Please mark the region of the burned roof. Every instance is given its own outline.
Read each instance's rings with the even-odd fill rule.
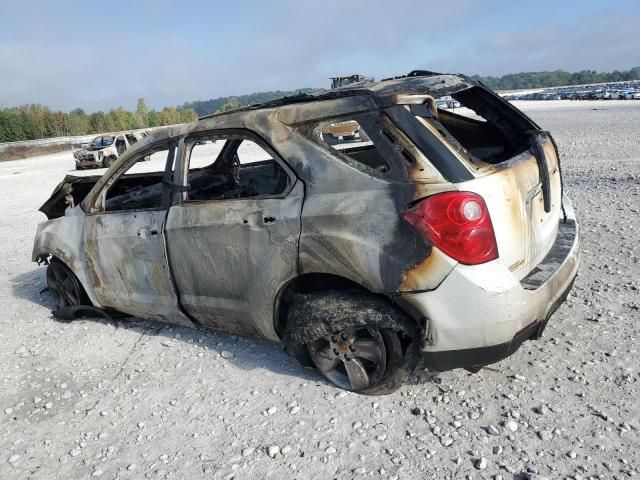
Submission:
[[[436,97],[447,95],[477,84],[474,80],[463,75],[457,74],[444,74],[420,70],[415,70],[404,76],[390,78],[375,82],[353,84],[337,88],[328,92],[313,94],[301,94],[282,98],[264,103],[252,105],[225,112],[220,112],[198,118],[200,120],[243,112],[280,107],[289,105],[359,96],[377,97],[378,103],[383,104],[387,103],[389,99],[399,95],[426,94]]]

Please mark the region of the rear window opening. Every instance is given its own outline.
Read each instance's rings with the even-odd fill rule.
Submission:
[[[388,172],[389,166],[378,149],[373,143],[361,123],[354,119],[350,119],[327,124],[321,127],[320,132],[320,139],[327,145],[348,157],[359,164],[374,170],[381,172]]]
[[[499,164],[521,153],[529,148],[529,135],[527,131],[533,127],[524,118],[519,116],[491,94],[478,87],[473,87],[436,100],[437,112],[430,111],[431,118],[415,116],[423,121],[436,120],[444,129],[436,125],[441,134],[451,142],[456,143],[469,153],[470,159],[476,163]]]

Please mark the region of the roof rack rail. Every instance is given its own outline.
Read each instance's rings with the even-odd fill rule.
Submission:
[[[431,76],[442,75],[442,73],[425,70],[416,69],[418,70],[413,70],[407,74],[407,77],[428,76]]]
[[[352,96],[365,95],[371,95],[371,93],[365,89],[355,86],[351,89],[346,87],[344,90],[330,90],[315,94],[302,93],[265,102],[242,107],[224,112],[218,112],[199,117],[198,120],[208,119],[213,117],[224,116],[239,112],[243,112],[265,108],[272,108],[287,105],[322,100]]]
[[[381,81],[395,80],[400,79],[412,77],[428,76],[432,76],[443,75],[442,73],[425,70],[421,70],[413,70],[409,72],[409,73],[405,75],[395,76],[390,77],[381,79]]]

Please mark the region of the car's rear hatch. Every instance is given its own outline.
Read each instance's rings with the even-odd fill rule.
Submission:
[[[458,185],[459,189],[476,192],[484,198],[491,216],[499,252],[499,260],[520,280],[535,268],[545,256],[555,241],[561,216],[561,197],[562,189],[560,168],[554,145],[549,137],[540,134],[532,137],[532,142],[539,142],[540,147],[533,146],[510,160],[497,165],[491,172],[472,180]],[[546,169],[548,173],[548,178],[539,172]]]
[[[562,184],[559,160],[555,143],[548,132],[544,132],[524,114],[486,88],[478,85],[453,93],[452,97],[461,104],[461,108],[418,109],[410,107],[414,117],[434,138],[444,142],[452,157],[448,160],[462,163],[468,172],[467,178],[451,180],[459,190],[476,192],[484,198],[493,223],[500,261],[520,280],[530,273],[551,248],[557,235],[558,225],[562,212]]]

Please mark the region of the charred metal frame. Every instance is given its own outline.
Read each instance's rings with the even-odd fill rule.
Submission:
[[[61,184],[42,209],[51,219],[39,227],[33,254],[34,261],[53,255],[75,272],[95,306],[118,308],[118,299],[130,300],[126,313],[187,325],[198,323],[278,340],[283,301],[294,292],[291,288],[310,277],[326,279],[329,289],[332,279],[391,299],[417,321],[425,335],[424,348],[432,351],[497,345],[522,328],[517,322],[496,324],[491,314],[505,306],[510,288],[525,290],[512,273],[532,266],[523,261],[505,266],[497,263],[468,267],[443,254],[401,218],[404,211],[416,201],[439,192],[461,189],[487,196],[487,206],[509,221],[521,218],[527,208],[537,208],[539,175],[529,152],[524,152],[507,167],[475,171],[454,138],[438,138],[438,128],[445,129],[422,103],[477,87],[486,101],[528,129],[540,129],[525,115],[468,77],[416,72],[407,77],[340,89],[321,95],[304,95],[205,117],[194,123],[160,129],[127,150],[84,198],[73,198],[73,183],[89,181],[71,178]],[[220,139],[232,136],[253,141],[266,150],[290,178],[287,190],[276,195],[189,201],[186,194],[191,149],[197,138]],[[162,179],[161,207],[136,210],[104,211],[106,193],[138,159],[171,144]],[[140,262],[151,285],[138,284],[143,291],[116,291],[109,298],[96,275],[100,235],[112,227],[98,224],[100,217],[119,224],[109,232],[142,228],[129,249],[124,249],[128,237],[123,233],[118,249],[111,250],[112,263]],[[322,125],[347,119],[360,121],[376,148],[390,164],[389,172],[376,172],[323,143],[318,137]],[[555,300],[575,273],[580,256],[577,236],[562,263],[562,273],[555,273],[543,287],[530,293],[516,292],[522,300],[508,313],[509,318],[545,318],[549,299]],[[459,315],[448,312],[445,302],[456,302],[456,295],[467,287],[489,305],[461,328],[459,317],[469,316],[468,305],[456,304]],[[523,232],[510,225],[498,233],[510,242],[535,237],[536,231]],[[162,294],[163,313],[154,312],[155,305],[136,304],[137,294]],[[549,176],[554,186],[560,182],[550,141],[539,146],[551,160]],[[504,190],[503,196],[525,191],[529,196],[505,206],[504,198],[490,198],[493,192]],[[155,233],[139,219],[146,215],[161,224]],[[427,118],[429,128],[422,128],[413,115]],[[553,191],[552,207],[566,206]],[[73,203],[62,216],[62,202],[70,197]],[[155,242],[150,260],[145,235]],[[188,302],[182,296],[181,285],[190,287]],[[539,262],[547,253],[540,250],[532,261]],[[395,143],[386,136],[385,129],[398,137]],[[476,279],[491,279],[490,286]],[[128,277],[115,269],[112,274]],[[218,229],[225,235],[216,239]]]

